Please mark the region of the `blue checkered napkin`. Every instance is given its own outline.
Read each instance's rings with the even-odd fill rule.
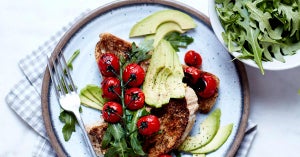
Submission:
[[[50,40],[46,42],[35,51],[25,57],[19,61],[19,66],[23,73],[25,77],[18,83],[11,90],[6,97],[6,102],[24,121],[30,125],[32,129],[36,131],[40,136],[36,138],[38,138],[35,149],[32,156],[37,157],[52,157],[57,156],[52,148],[47,136],[42,115],[41,99],[40,95],[42,82],[43,77],[46,66],[46,55],[50,55],[56,45],[58,41],[62,36],[71,26],[77,19],[75,21],[69,24],[60,31],[54,36],[50,38]],[[247,154],[256,133],[256,125],[249,121],[247,131],[245,135],[244,139],[236,155],[238,157],[245,157]],[[84,16],[87,12],[80,14],[79,18]]]
[[[40,81],[38,78],[36,81],[32,81],[33,83],[32,85],[30,81],[29,81],[25,78],[16,84],[8,94],[6,97],[6,101],[9,106],[34,130],[39,134],[35,149],[33,153],[33,157],[51,157],[55,156],[55,153],[51,146],[51,145],[48,140],[48,137],[46,132],[42,115],[41,99],[40,95],[40,91],[41,87],[35,86],[33,84],[38,84],[38,82],[41,82],[42,78],[41,76]],[[45,69],[45,65],[40,68]],[[42,73],[36,75],[42,75]]]
[[[47,136],[42,115],[41,98],[41,89],[44,72],[47,64],[46,59],[46,55],[50,55],[54,49],[59,40],[66,31],[80,18],[81,18],[89,12],[88,10],[79,15],[75,20],[64,27],[46,42],[35,51],[25,57],[19,61],[19,66],[25,77],[13,87],[6,97],[6,102],[24,121],[30,125],[32,129],[36,131],[40,136],[39,136],[36,144],[36,148],[33,153],[33,157],[48,157],[57,156],[52,148]]]
[[[55,153],[50,144],[46,132],[42,115],[41,98],[41,85],[44,73],[46,66],[46,59],[45,55],[51,53],[54,48],[55,44],[58,41],[54,41],[49,45],[45,45],[47,48],[40,51],[33,52],[32,54],[27,56],[19,62],[20,69],[21,69],[25,76],[24,79],[17,83],[8,94],[6,97],[6,102],[24,121],[30,125],[32,129],[36,131],[39,135],[36,146],[37,146],[33,153],[33,156],[40,157],[49,157],[56,156]]]

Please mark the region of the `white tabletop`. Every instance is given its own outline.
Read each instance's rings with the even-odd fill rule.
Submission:
[[[0,0],[0,17],[1,21],[0,28],[0,92],[0,157],[31,157],[37,135],[32,129],[9,108],[5,101],[5,96],[14,85],[24,77],[18,67],[17,62],[26,55],[35,50],[59,30],[88,8],[93,9],[112,0],[91,0],[87,1],[81,0],[58,0],[44,1],[34,0],[18,1]],[[300,67],[284,71],[266,71],[265,76],[261,75],[258,69],[246,66],[250,88],[250,119],[258,124],[258,133],[249,152],[249,157],[266,156],[299,156],[300,140],[300,96],[297,91],[300,87]],[[180,0],[208,15],[207,4],[208,0]]]

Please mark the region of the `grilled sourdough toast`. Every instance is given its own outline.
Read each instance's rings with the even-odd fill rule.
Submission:
[[[198,100],[197,96],[194,91],[190,87],[186,87],[186,91],[185,98],[179,99],[171,99],[169,103],[165,105],[160,108],[154,108],[151,110],[151,114],[155,115],[159,118],[160,122],[160,133],[154,135],[147,138],[146,139],[143,145],[144,150],[148,155],[148,157],[157,157],[162,154],[166,154],[175,149],[179,147],[181,143],[185,140],[187,136],[193,127],[195,120],[197,111],[199,106],[197,102]]]
[[[103,33],[101,34],[100,35],[100,39],[97,43],[95,49],[95,58],[97,63],[98,63],[100,56],[104,53],[110,52],[116,54],[118,57],[118,55],[122,55],[126,58],[127,55],[126,54],[131,51],[132,46],[131,43],[115,36],[109,33]]]
[[[177,148],[185,139],[193,127],[195,120],[196,115],[195,115],[198,110],[207,112],[213,107],[216,100],[218,94],[216,94],[210,99],[203,100],[199,100],[193,89],[186,87],[186,91],[185,98],[179,99],[171,99],[169,104],[165,105],[161,108],[153,109],[151,110],[151,114],[158,116],[161,124],[160,129],[161,133],[155,135],[148,138],[143,144],[143,150],[147,153],[149,157],[156,157],[162,154],[167,153]],[[127,53],[131,51],[131,43],[113,35],[109,33],[103,33],[99,35],[100,39],[97,43],[95,49],[95,56],[97,64],[101,54],[108,52],[114,53],[117,55],[123,55],[126,59]],[[105,152],[101,148],[102,137],[106,129],[104,124],[99,124],[92,126],[87,130],[93,144],[93,145],[97,151],[97,154]],[[141,63],[143,68],[147,71],[148,61]]]
[[[108,123],[101,121],[101,122],[99,121],[94,124],[92,124],[86,127],[87,132],[95,152],[97,156],[101,156],[100,155],[105,153],[105,149],[104,151],[101,147],[101,145],[104,134],[108,127]]]

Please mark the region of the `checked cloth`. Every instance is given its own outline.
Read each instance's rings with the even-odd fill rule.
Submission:
[[[31,53],[19,61],[19,66],[24,75],[24,79],[20,80],[11,90],[6,97],[6,101],[10,108],[15,111],[17,115],[21,117],[24,121],[30,125],[32,129],[36,131],[39,134],[35,149],[32,153],[32,157],[54,157],[56,156],[55,152],[52,148],[47,135],[42,115],[41,98],[41,87],[44,73],[47,63],[46,59],[46,55],[50,56],[55,47],[59,40],[63,35],[77,20],[85,15],[89,11],[86,11],[73,21],[64,27],[41,46]],[[248,151],[251,146],[253,140],[257,131],[255,124],[249,121],[245,136],[241,145],[235,157],[243,157],[247,156]]]

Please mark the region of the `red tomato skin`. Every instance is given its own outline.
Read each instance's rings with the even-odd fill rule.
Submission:
[[[173,157],[171,155],[165,154],[161,154],[163,155],[159,155],[159,157]]]
[[[201,76],[201,77],[198,81],[198,85],[204,83],[204,90],[203,87],[200,87],[200,90],[199,88],[197,93],[198,95],[199,96],[203,98],[208,98],[212,96],[216,93],[217,89],[217,82],[212,74],[207,73],[203,73]]]
[[[102,110],[102,116],[105,121],[111,123],[116,123],[120,121],[123,114],[123,112],[122,105],[116,102],[115,102],[109,101],[111,102],[106,102],[103,107]]]
[[[127,85],[131,87],[139,87],[144,82],[145,76],[145,72],[143,68],[139,65],[135,63],[131,63],[126,66],[123,72],[123,80],[125,84],[128,83]]]
[[[101,55],[99,60],[98,61],[98,67],[100,71],[101,74],[106,77],[115,76],[117,75],[115,74],[119,74],[120,68],[119,60],[118,56],[117,56],[113,53],[108,52]]]
[[[185,66],[184,69],[184,77],[183,82],[184,82],[191,86],[194,86],[197,82],[201,75],[202,71],[200,69],[190,66]]]
[[[138,132],[142,135],[148,136],[158,132],[160,128],[160,122],[158,118],[154,115],[147,115],[142,117],[138,120],[137,124],[138,130]]]
[[[202,58],[200,54],[193,50],[188,50],[190,51],[186,52],[184,59],[184,60],[186,64],[186,65],[191,66],[198,68],[202,65]]]
[[[115,100],[119,99],[119,95],[121,94],[121,87],[120,80],[114,77],[107,77],[106,79],[105,77],[101,84],[102,86],[102,93],[103,91],[102,96],[104,98],[106,98],[110,100]]]
[[[145,102],[145,96],[142,90],[139,88],[134,87],[134,88],[127,89],[125,92],[125,96],[124,101],[127,108],[131,110],[137,110],[143,107]]]

